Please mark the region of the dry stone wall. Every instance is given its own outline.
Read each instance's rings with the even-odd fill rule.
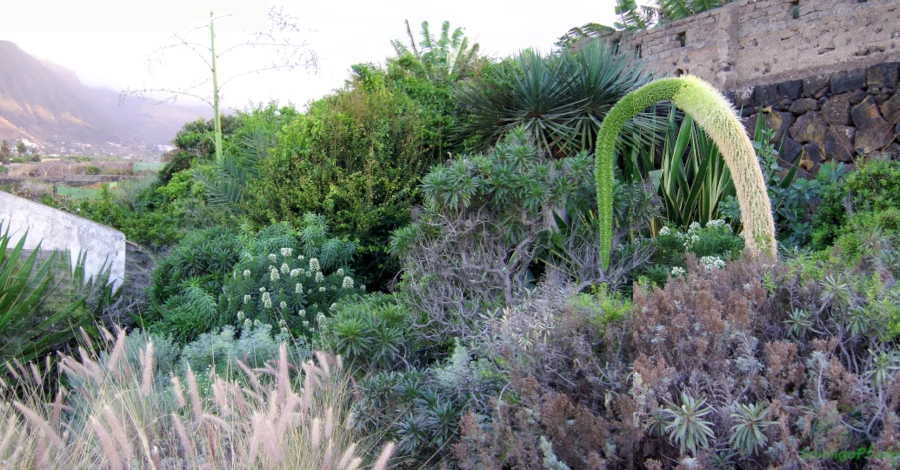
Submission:
[[[657,77],[693,74],[711,82],[726,93],[742,111],[745,124],[752,133],[759,113],[784,141],[783,157],[791,162],[798,161],[810,171],[818,163],[832,158],[851,163],[857,154],[884,150],[900,152],[900,95],[897,91],[900,56],[900,0],[741,0],[716,9],[642,32],[617,32],[603,37],[613,48],[641,60]]]

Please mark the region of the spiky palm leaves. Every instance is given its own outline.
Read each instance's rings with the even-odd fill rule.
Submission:
[[[736,0],[658,0],[648,5],[638,5],[635,0],[617,0],[615,11],[621,21],[616,23],[616,27],[629,30],[646,30],[657,24],[675,21],[722,6]]]
[[[461,126],[460,133],[470,139],[477,149],[484,150],[500,141],[503,136],[522,125],[542,150],[555,157],[573,155],[583,150],[592,150],[601,122],[616,102],[632,90],[648,82],[650,78],[640,65],[629,64],[627,56],[613,54],[605,45],[595,41],[576,53],[569,50],[546,56],[527,50],[498,64],[478,79],[462,83],[455,94],[466,117]],[[628,122],[628,126],[651,133],[662,129],[656,121],[649,117]],[[640,132],[627,132],[628,136],[641,136]]]
[[[608,268],[612,229],[612,200],[614,153],[617,136],[630,118],[658,101],[668,100],[687,113],[715,142],[730,170],[741,211],[747,250],[775,257],[778,252],[772,210],[765,183],[753,146],[731,105],[713,86],[695,76],[657,80],[624,97],[607,115],[600,130],[596,152],[596,171],[598,206],[601,228],[600,238],[604,269]]]
[[[428,21],[423,21],[421,33],[422,39],[417,45],[415,38],[410,28],[409,21],[405,20],[406,27],[410,42],[409,48],[398,40],[392,40],[391,44],[399,57],[410,55],[420,61],[432,79],[451,77],[456,75],[474,62],[478,55],[479,47],[477,43],[470,46],[469,39],[465,36],[463,28],[457,28],[450,33],[450,24],[447,20],[442,23],[440,38],[436,38],[431,32]]]

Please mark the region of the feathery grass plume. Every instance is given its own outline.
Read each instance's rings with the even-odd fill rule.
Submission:
[[[94,416],[90,416],[89,419],[100,443],[102,449],[113,470],[123,469],[120,455],[112,438],[106,429]]]
[[[194,373],[189,363],[186,370],[186,374],[188,385],[189,395],[191,399],[192,407],[195,417],[199,419],[203,414],[203,410],[199,390]]]
[[[687,113],[713,139],[721,153],[731,173],[741,211],[747,250],[773,257],[777,256],[777,244],[771,206],[762,172],[760,168],[751,142],[740,122],[734,109],[719,91],[708,83],[694,76],[664,78],[647,84],[622,98],[607,115],[600,129],[596,148],[595,175],[597,187],[598,213],[601,229],[600,238],[603,269],[608,269],[612,235],[612,202],[614,151],[616,139],[625,123],[632,117],[658,101],[668,100]]]
[[[332,367],[330,376],[315,361],[295,364],[287,353],[267,364],[267,374],[252,373],[257,379],[257,390],[252,390],[246,379],[210,374],[211,383],[201,380],[187,367],[171,379],[174,392],[156,386],[144,391],[145,369],[126,367],[125,354],[114,362],[96,351],[83,351],[77,359],[62,353],[59,370],[72,385],[70,390],[47,385],[49,374],[36,385],[30,363],[9,366],[20,375],[7,389],[0,390],[0,468],[97,468],[120,469],[132,467],[163,468],[176,461],[179,468],[240,468],[319,470],[323,468],[357,469],[375,460],[381,449],[373,447],[374,437],[358,441],[347,411],[351,400],[349,377]],[[115,348],[116,337],[93,346]],[[335,358],[318,354],[320,363],[334,364]],[[98,382],[93,378],[99,370],[104,380]],[[149,353],[140,351],[146,367]],[[57,389],[55,400],[47,391]],[[111,373],[111,365],[121,373]]]
[[[172,384],[175,397],[179,408],[184,408],[186,405],[186,401],[183,393],[183,389],[181,385],[178,377],[173,375],[170,380]]]
[[[153,363],[154,353],[154,349],[152,341],[147,343],[146,347],[142,352],[140,359],[142,366],[142,375],[141,390],[142,394],[146,396],[150,394],[152,386],[154,366]]]
[[[44,419],[37,413],[30,408],[17,401],[12,404],[33,427],[58,448],[62,449],[64,445],[63,441]]]

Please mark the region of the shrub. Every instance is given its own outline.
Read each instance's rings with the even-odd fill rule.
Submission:
[[[237,263],[226,280],[219,303],[219,325],[240,323],[245,319],[287,326],[295,335],[308,336],[313,333],[336,308],[336,303],[342,298],[363,292],[366,287],[354,279],[350,265],[357,248],[356,244],[329,237],[324,217],[306,214],[298,242],[288,225],[275,225],[261,232],[246,256]]]
[[[309,113],[293,118],[278,134],[278,144],[260,164],[258,177],[246,189],[249,197],[243,211],[259,226],[284,221],[299,225],[306,213],[312,212],[324,215],[332,231],[339,237],[359,242],[359,255],[356,272],[366,283],[381,287],[396,273],[397,267],[387,254],[387,245],[391,231],[410,222],[410,209],[417,200],[419,179],[431,165],[442,159],[441,149],[428,137],[426,124],[434,115],[417,101],[402,93],[391,93],[390,77],[372,68],[357,67],[353,81],[344,89],[310,105]]]
[[[851,173],[842,181],[836,181],[822,189],[822,203],[818,206],[813,223],[813,246],[818,249],[823,249],[829,246],[842,235],[850,232],[847,227],[865,225],[864,221],[852,221],[856,216],[871,219],[873,213],[900,208],[900,161],[873,160],[861,164],[856,171]]]
[[[695,222],[684,232],[672,226],[664,226],[650,244],[656,249],[651,259],[651,265],[639,272],[655,285],[663,285],[668,277],[684,274],[687,266],[685,256],[689,254],[700,260],[703,265],[721,267],[728,261],[739,259],[744,246],[743,239],[733,233],[731,227],[722,220],[712,220],[704,228]]]
[[[84,173],[87,175],[100,175],[102,172],[102,168],[98,166],[94,165],[89,165],[84,168]]]
[[[425,202],[421,216],[410,226],[396,232],[391,243],[392,252],[400,256],[404,267],[403,286],[408,300],[418,311],[427,312],[430,326],[444,338],[459,335],[466,337],[481,330],[474,322],[480,312],[506,304],[514,304],[533,280],[531,269],[544,235],[550,232],[554,210],[561,212],[589,204],[591,191],[591,158],[585,153],[565,159],[553,160],[540,156],[538,149],[527,141],[523,129],[518,129],[487,155],[459,156],[444,166],[435,167],[423,180],[422,187]]]

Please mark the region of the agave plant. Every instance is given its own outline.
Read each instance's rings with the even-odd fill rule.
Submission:
[[[760,404],[737,404],[735,411],[730,416],[737,422],[731,429],[731,436],[728,441],[733,447],[744,455],[751,455],[756,453],[759,448],[763,448],[767,442],[767,438],[764,433],[765,429],[769,426],[777,423],[766,419],[771,409]]]
[[[705,448],[709,446],[709,439],[714,438],[714,433],[711,422],[702,418],[714,411],[705,404],[705,398],[696,399],[682,392],[681,396],[682,404],[679,408],[674,404],[662,411],[671,419],[666,429],[669,434],[670,440],[678,444],[682,453],[687,449],[696,454],[698,448]]]
[[[88,328],[106,306],[114,300],[117,294],[109,284],[110,267],[105,267],[99,276],[84,278],[86,255],[81,255],[72,267],[67,253],[54,252],[46,259],[40,259],[40,243],[27,257],[23,255],[27,232],[10,248],[11,237],[8,226],[4,232],[0,223],[0,363],[14,359],[26,361],[41,357],[72,339],[80,327]]]
[[[523,126],[544,152],[556,158],[572,155],[584,150],[593,151],[600,125],[617,101],[636,88],[648,82],[650,77],[640,64],[629,63],[626,54],[614,54],[605,44],[595,41],[576,52],[567,49],[547,56],[527,50],[496,65],[481,77],[462,83],[454,93],[465,116],[459,134],[471,138],[477,149],[484,150],[495,144],[516,127]],[[641,114],[627,123],[623,138],[626,144],[645,136],[652,136],[664,128],[651,114]]]
[[[598,137],[596,155],[596,174],[598,208],[601,224],[601,248],[605,255],[602,268],[607,269],[611,244],[613,216],[613,203],[612,199],[614,158],[617,139],[621,131],[630,118],[658,101],[669,100],[693,119],[713,140],[721,153],[731,175],[740,208],[747,251],[772,257],[777,256],[777,244],[771,203],[767,191],[765,179],[759,166],[754,148],[733,107],[716,88],[697,77],[688,77],[659,79],[623,97],[607,115],[603,123]]]

